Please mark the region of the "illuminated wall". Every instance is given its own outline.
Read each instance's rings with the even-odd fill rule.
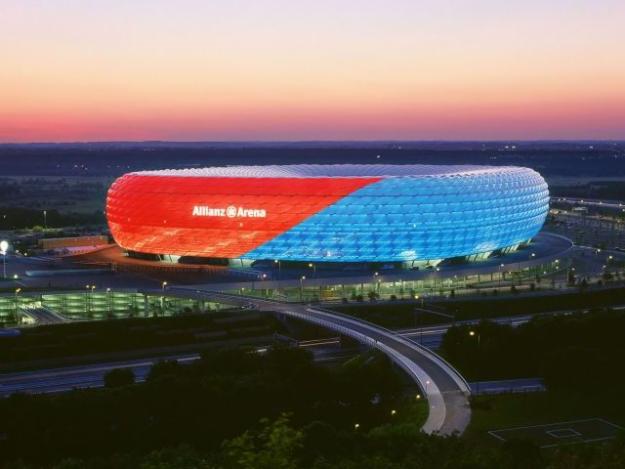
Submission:
[[[361,261],[392,261],[440,259],[492,251],[528,240],[540,230],[548,210],[548,188],[542,177],[531,169],[515,167],[397,165],[294,165],[290,166],[236,167],[141,172],[124,175],[111,186],[107,201],[107,215],[112,234],[119,245],[130,250],[149,253],[232,258],[346,262]]]

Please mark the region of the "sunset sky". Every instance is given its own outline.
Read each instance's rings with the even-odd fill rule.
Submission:
[[[625,1],[621,0],[385,0],[312,0],[1,0],[0,9],[0,142],[115,140],[242,140],[451,139],[625,139]]]

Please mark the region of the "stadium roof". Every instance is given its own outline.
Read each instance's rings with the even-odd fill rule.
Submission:
[[[298,165],[237,166],[160,170],[136,172],[132,174],[161,176],[204,177],[282,178],[345,177],[349,178],[366,177],[459,177],[471,175],[494,173],[513,173],[524,169],[519,167],[507,166],[448,165],[391,165],[359,164],[325,165],[302,164]]]

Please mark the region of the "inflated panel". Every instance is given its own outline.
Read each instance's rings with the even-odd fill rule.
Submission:
[[[140,252],[233,258],[347,262],[422,260],[441,259],[487,252],[528,240],[540,230],[547,214],[549,197],[547,185],[540,175],[531,169],[515,167],[397,165],[293,165],[289,166],[237,167],[158,171],[128,174],[117,180],[110,189],[107,204],[107,215],[113,236],[122,247]]]

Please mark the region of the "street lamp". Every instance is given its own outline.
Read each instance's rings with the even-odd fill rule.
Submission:
[[[316,277],[316,265],[313,263],[308,263],[308,267],[313,269],[313,276]]]
[[[16,288],[15,291],[15,320],[18,321],[18,312],[19,308],[18,307],[19,303],[18,296],[21,291],[21,288]]]
[[[9,246],[9,242],[5,240],[1,240],[3,241],[0,241],[0,254],[2,254],[3,258],[3,278],[6,279],[6,256]]]
[[[163,293],[160,298],[160,305],[161,313],[164,315],[165,304],[164,299],[164,293],[168,283],[167,281],[162,281],[161,288],[162,286],[162,293]]]
[[[88,292],[92,291],[92,286],[88,284],[86,285],[85,286],[86,290],[86,294],[85,311],[86,315],[89,315],[91,309],[90,304],[90,293]]]
[[[47,228],[47,210],[43,210],[44,224],[44,230],[48,229]]]
[[[306,276],[302,275],[300,278],[300,301],[304,300],[303,299],[303,282],[306,278]]]
[[[472,330],[469,333],[469,335],[472,337],[477,336],[477,343],[479,347],[481,339],[481,334],[476,332]]]

